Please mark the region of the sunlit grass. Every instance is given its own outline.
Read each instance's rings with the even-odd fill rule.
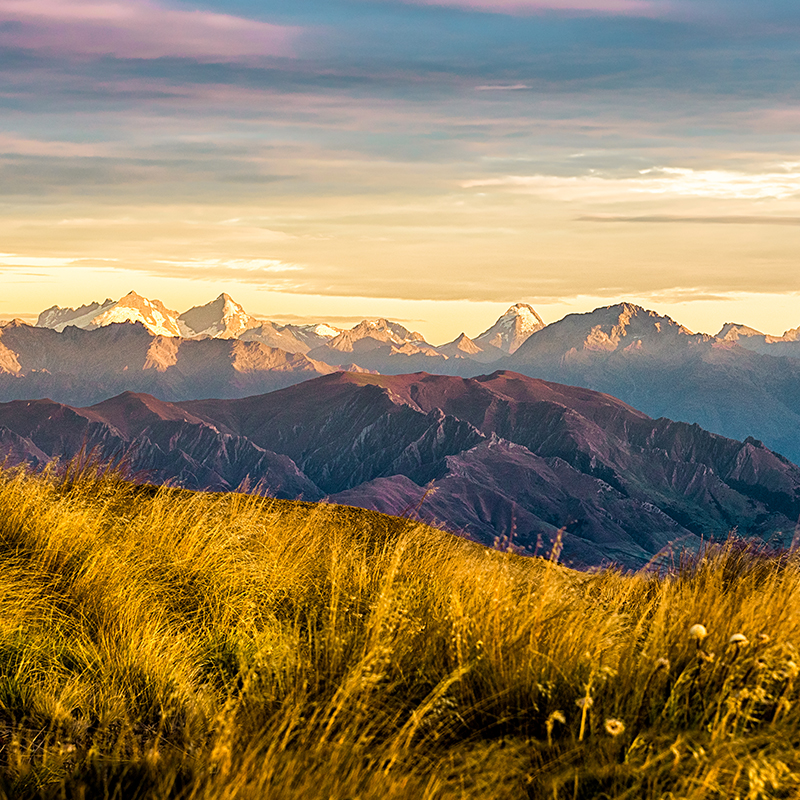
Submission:
[[[0,471],[0,797],[361,798],[746,798],[791,797],[799,790],[800,561],[792,555],[777,558],[730,541],[668,575],[580,574],[550,562],[491,551],[428,527],[355,509],[143,487],[91,467],[35,476],[19,471]],[[693,625],[704,625],[708,636],[689,636]]]

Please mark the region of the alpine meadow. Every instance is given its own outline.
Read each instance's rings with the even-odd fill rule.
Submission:
[[[0,477],[0,796],[7,798],[117,797],[132,798],[573,798],[608,797],[773,798],[794,796],[800,785],[799,732],[800,562],[794,553],[775,554],[733,540],[677,562],[665,573],[573,572],[551,559],[526,558],[484,547],[407,519],[339,506],[282,501],[237,493],[210,494],[130,483],[118,471],[76,461],[38,474],[7,468]]]

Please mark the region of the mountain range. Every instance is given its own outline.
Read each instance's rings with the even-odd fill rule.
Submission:
[[[0,453],[11,461],[43,465],[54,457],[68,458],[88,448],[103,458],[126,456],[139,479],[211,490],[247,489],[275,496],[329,501],[418,517],[488,545],[509,546],[524,554],[549,554],[560,538],[566,562],[585,567],[611,561],[635,568],[644,564],[669,545],[694,547],[711,536],[723,537],[732,529],[783,544],[791,543],[800,511],[800,468],[753,439],[733,441],[688,424],[651,418],[609,395],[530,378],[504,370],[472,379],[424,374],[389,376],[338,372],[267,394],[239,399],[165,402],[145,394],[128,392],[83,409],[45,400],[0,403]]]
[[[492,369],[507,369],[538,378],[590,388],[616,396],[650,416],[697,423],[706,429],[740,441],[751,435],[797,463],[800,456],[800,327],[775,338],[739,324],[729,323],[715,336],[693,333],[670,318],[626,302],[545,324],[529,305],[513,305],[492,327],[471,339],[465,333],[445,345],[430,345],[421,335],[387,319],[365,320],[348,331],[327,324],[287,325],[256,319],[224,293],[210,303],[179,313],[132,293],[115,302],[94,303],[77,309],[51,308],[41,313],[38,327],[14,321],[0,325],[0,400],[47,398],[77,406],[90,405],[126,390],[149,393],[169,402],[207,397],[232,398],[268,392],[340,370],[370,372],[389,375],[421,371],[471,378]]]

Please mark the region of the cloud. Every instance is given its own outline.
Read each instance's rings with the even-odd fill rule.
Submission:
[[[525,90],[531,88],[531,86],[527,84],[517,83],[515,84],[500,84],[480,85],[475,87],[476,91],[508,91]]]
[[[182,261],[161,260],[154,263],[175,267],[184,267],[188,269],[216,272],[221,271],[228,272],[277,273],[301,271],[305,268],[300,265],[281,261],[276,259],[189,259]]]
[[[534,194],[566,200],[589,199],[600,200],[618,199],[627,195],[646,195],[666,197],[693,197],[713,199],[742,199],[746,200],[785,199],[800,194],[800,164],[786,163],[759,173],[748,173],[729,170],[697,170],[686,168],[656,167],[639,171],[635,176],[621,177],[593,173],[576,176],[552,176],[548,175],[510,176],[462,181],[462,189],[502,187],[513,192]]]
[[[57,267],[71,265],[75,264],[79,259],[71,258],[22,256],[15,254],[0,253],[0,266],[9,267]]]
[[[584,215],[576,218],[579,222],[589,222],[646,223],[677,223],[710,224],[761,225],[800,226],[800,217],[757,215],[736,215],[716,216],[698,215],[694,216],[656,215],[628,216],[622,215]]]
[[[548,12],[560,12],[596,15],[651,17],[661,16],[672,10],[673,4],[664,0],[400,0],[405,3],[421,6],[449,7],[469,11],[478,11],[496,14],[515,15],[533,15]]]
[[[85,57],[110,56],[119,58],[152,59],[168,57],[187,58],[203,61],[227,61],[259,56],[291,56],[298,28],[285,27],[215,12],[170,8],[150,0],[0,0],[0,46],[42,51],[51,54],[70,54]]]

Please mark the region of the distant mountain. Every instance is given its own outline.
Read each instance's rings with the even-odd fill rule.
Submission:
[[[259,323],[228,295],[224,293],[213,301],[203,306],[194,307],[183,313],[178,318],[184,336],[207,336],[225,339],[237,338],[247,331],[257,327]]]
[[[92,330],[112,324],[126,322],[139,322],[155,335],[180,337],[182,333],[177,312],[169,310],[159,300],[149,300],[132,291],[118,301],[106,300],[103,304],[95,303],[75,309],[54,306],[41,313],[36,326],[50,328],[60,332],[67,326],[73,326],[87,330]]]
[[[478,365],[499,361],[508,353],[513,352],[534,332],[544,327],[542,321],[530,306],[518,303],[503,314],[493,326],[473,341],[463,333],[455,340],[440,346],[431,345],[419,334],[387,320],[365,320],[351,330],[344,331],[321,347],[309,351],[310,357],[335,365],[349,360],[367,369],[385,374],[402,374],[412,371],[427,371],[445,374],[470,375],[480,371]]]
[[[721,341],[738,342],[741,338],[760,337],[767,339],[773,339],[773,337],[768,337],[761,332],[748,326],[737,323],[725,323],[719,332],[716,334],[715,338]]]
[[[440,354],[444,355],[449,358],[465,358],[477,361],[483,363],[487,363],[498,360],[505,355],[504,351],[497,347],[484,343],[482,346],[468,337],[462,332],[458,338],[451,342],[437,347],[436,351]]]
[[[733,341],[691,332],[669,318],[631,304],[619,304],[584,314],[573,314],[534,333],[503,365],[522,373],[539,378],[583,386],[617,396],[654,417],[663,416],[700,424],[703,428],[740,440],[752,435],[793,460],[800,461],[800,357],[800,351],[780,353],[780,348],[794,348],[793,342],[770,343],[768,352],[755,352],[753,335],[741,335]]]
[[[254,398],[166,403],[130,392],[88,408],[70,408],[46,400],[0,404],[0,454],[34,463],[94,446],[102,455],[126,455],[152,480],[216,489],[258,485],[281,496],[328,497],[330,501],[421,517],[488,545],[512,546],[521,552],[547,554],[562,535],[565,560],[581,567],[611,561],[640,567],[669,544],[694,546],[711,536],[724,537],[730,529],[783,543],[791,541],[800,509],[800,469],[751,439],[742,443],[711,434],[694,425],[652,419],[610,396],[501,371],[474,379],[426,375],[384,376],[338,373]]]
[[[410,331],[398,323],[383,319],[364,320],[351,329],[343,331],[328,341],[325,346],[329,349],[348,353],[369,351],[387,344],[398,346],[423,344],[427,344],[420,333]]]
[[[140,323],[113,324],[89,330],[69,326],[63,332],[12,322],[0,327],[0,400],[48,398],[76,405],[86,405],[128,390],[148,392],[166,400],[206,397],[233,397],[274,390],[313,377],[336,372],[337,368],[311,359],[304,355],[270,347],[256,341],[202,338],[196,339],[154,335]]]
[[[303,325],[281,325],[271,322],[262,322],[256,327],[244,332],[238,337],[244,341],[259,341],[274,347],[279,347],[290,352],[308,354],[314,349],[327,346],[329,342],[341,334],[342,330],[325,324]],[[343,362],[348,363],[354,360],[344,357]]]
[[[242,341],[255,341],[292,353],[306,354],[312,349],[307,342],[304,337],[299,336],[293,331],[269,321],[264,321],[241,333],[238,338]]]
[[[800,328],[788,330],[781,336],[766,335],[750,327],[734,323],[726,323],[716,337],[723,341],[735,342],[746,349],[766,355],[778,357],[789,357],[800,358]]]
[[[529,335],[543,326],[542,321],[529,305],[515,304],[490,328],[473,341],[463,334],[456,341],[437,347],[426,342],[423,336],[387,319],[364,320],[349,330],[343,330],[327,324],[285,325],[255,318],[225,292],[212,301],[179,314],[168,309],[157,300],[149,300],[132,292],[118,301],[95,302],[76,309],[54,306],[39,314],[37,326],[62,331],[71,326],[89,330],[120,322],[139,322],[155,335],[190,338],[208,337],[258,342],[291,353],[310,355],[312,359],[336,366],[355,363],[365,369],[395,374],[415,369],[437,370],[449,358],[489,363],[515,351]],[[458,374],[464,371],[464,365],[448,365],[441,371]]]
[[[508,354],[514,353],[532,334],[545,327],[543,321],[530,305],[519,303],[509,308],[497,321],[494,325],[479,335],[475,340],[476,345],[483,348],[496,348]]]
[[[695,422],[714,432],[737,439],[753,436],[797,462],[800,456],[800,328],[770,337],[742,324],[727,323],[716,337],[692,332],[670,318],[626,302],[583,314],[572,314],[545,327],[532,307],[516,303],[491,328],[472,340],[465,334],[442,346],[430,345],[422,336],[391,320],[366,320],[346,331],[326,325],[287,325],[255,320],[227,295],[173,319],[183,336],[143,344],[134,334],[116,333],[87,357],[75,350],[73,324],[96,330],[115,315],[142,316],[149,331],[171,327],[161,318],[175,314],[130,294],[124,299],[72,309],[47,309],[39,322],[64,330],[65,341],[46,337],[36,345],[13,324],[0,327],[0,400],[44,396],[81,406],[126,390],[147,391],[166,399],[188,399],[206,396],[241,397],[250,393],[270,390],[340,369],[355,369],[389,375],[421,371],[468,377],[499,367],[550,380],[584,386],[618,396],[648,414]],[[187,349],[181,344],[190,333],[192,337],[222,336],[241,345],[266,347],[260,351],[232,346],[223,352]],[[130,360],[127,348],[147,353]],[[20,352],[14,342],[28,341]],[[196,363],[194,353],[205,353]]]

